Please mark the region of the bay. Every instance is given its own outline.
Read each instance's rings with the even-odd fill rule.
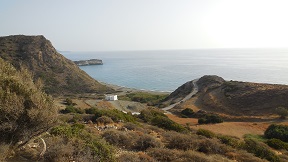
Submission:
[[[231,80],[277,84],[288,84],[288,49],[197,49],[193,50],[170,50],[148,51],[102,51],[94,52],[60,52],[66,57],[74,61],[78,60],[93,59],[99,59],[103,60],[104,65],[79,66],[79,67],[96,80],[107,83],[132,88],[159,91],[164,91],[171,92],[186,82],[207,75],[217,75],[222,77],[226,80]]]

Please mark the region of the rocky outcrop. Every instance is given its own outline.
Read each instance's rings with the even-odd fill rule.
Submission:
[[[101,84],[92,78],[78,67],[73,61],[67,59],[55,50],[50,41],[43,36],[32,36],[16,35],[14,36],[0,37],[0,57],[11,64],[18,69],[25,68],[29,70],[33,75],[35,81],[39,78],[44,81],[44,89],[47,93],[55,95],[75,94],[86,93],[104,93],[113,91],[108,87]]]
[[[102,60],[96,59],[89,59],[91,60],[86,60],[74,61],[74,63],[75,63],[79,66],[95,65],[103,65],[103,64]]]

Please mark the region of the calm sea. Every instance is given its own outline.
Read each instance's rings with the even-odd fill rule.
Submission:
[[[69,59],[73,60],[94,59],[102,59],[104,64],[105,65],[81,66],[80,68],[97,80],[108,83],[133,88],[160,91],[173,91],[186,82],[200,77],[204,75],[217,75],[222,77],[226,80],[232,80],[253,82],[279,84],[288,84],[288,49],[212,49],[207,50],[181,50],[159,51],[155,51],[101,52],[62,52],[63,55]]]

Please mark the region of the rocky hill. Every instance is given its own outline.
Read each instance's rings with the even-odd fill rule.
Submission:
[[[199,91],[196,97],[196,103],[198,107],[204,110],[209,111],[234,115],[253,115],[258,116],[275,114],[278,107],[284,107],[288,108],[288,102],[287,98],[288,94],[288,86],[286,85],[267,84],[257,83],[244,82],[232,81],[226,81],[222,78],[217,76],[204,76],[197,81],[198,88],[199,86]],[[185,88],[179,88],[171,94],[168,98],[173,97],[175,100],[177,97],[183,98],[184,93],[186,95]],[[178,96],[170,96],[173,94],[179,94]],[[185,87],[186,83],[180,87]]]
[[[92,78],[78,67],[75,63],[67,59],[55,50],[50,41],[43,36],[32,36],[16,35],[14,36],[0,37],[0,57],[11,64],[18,69],[25,68],[29,69],[33,74],[34,80],[41,78],[44,82],[44,89],[47,93],[55,95],[70,94],[74,94],[96,92],[103,92],[112,91],[111,88],[105,86],[101,84]]]

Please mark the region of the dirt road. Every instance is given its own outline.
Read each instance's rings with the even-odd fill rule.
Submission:
[[[193,88],[191,92],[192,93],[190,93],[184,98],[178,102],[168,106],[164,108],[161,109],[163,110],[168,114],[172,114],[168,111],[166,111],[171,109],[182,102],[187,101],[189,99],[198,92],[198,87],[196,83],[197,83],[198,79],[194,79],[192,83],[193,83]]]

